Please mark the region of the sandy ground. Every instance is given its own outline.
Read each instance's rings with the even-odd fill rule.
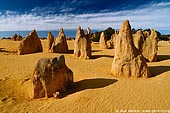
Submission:
[[[46,57],[53,57],[58,56],[61,54],[53,53],[46,53],[47,41],[45,40],[42,41],[43,47],[45,51],[41,53],[31,54],[21,56],[16,54],[16,51],[19,44],[19,41],[14,42],[9,40],[0,40],[0,113],[67,113],[104,113],[127,112],[131,112],[145,113],[155,109],[155,113],[166,111],[170,110],[170,43],[166,42],[159,42],[158,61],[159,62],[147,63],[154,77],[148,79],[138,78],[129,78],[115,77],[110,74],[111,67],[113,59],[114,49],[107,49],[103,50],[99,49],[98,43],[92,43],[93,53],[92,51],[93,57],[89,60],[85,60],[74,58],[72,53],[73,51],[73,41],[68,41],[69,48],[70,50],[70,54],[64,54],[65,56],[67,66],[73,71],[74,75],[74,80],[79,86],[78,90],[70,93],[65,97],[61,99],[56,99],[52,97],[47,99],[43,98],[34,100],[29,99],[29,92],[31,88],[31,81],[28,79],[33,75],[33,70],[36,60]]]

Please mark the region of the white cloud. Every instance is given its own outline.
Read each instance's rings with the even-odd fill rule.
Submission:
[[[15,12],[6,11],[6,15],[0,15],[0,22],[1,26],[0,27],[0,31],[7,30],[30,30],[34,29],[41,30],[45,30],[58,29],[61,27],[65,28],[63,29],[68,29],[77,28],[79,25],[85,28],[88,26],[92,29],[105,29],[108,27],[112,27],[118,30],[121,25],[122,21],[127,19],[130,20],[131,26],[137,29],[140,28],[155,28],[159,30],[170,30],[170,20],[169,22],[170,16],[170,2],[166,3],[152,4],[138,8],[139,9],[120,11],[115,12],[84,14],[69,14],[61,15],[63,14],[50,15],[46,15],[38,16],[34,14],[35,9],[37,10],[38,9],[41,13],[41,9],[37,8],[36,8],[32,10],[32,13],[23,14],[19,14]],[[73,10],[71,9],[65,9],[68,10]]]
[[[15,15],[19,13],[16,11],[12,11],[8,10],[4,13],[7,15]]]
[[[69,12],[75,10],[75,8],[64,8],[59,11],[61,12]]]

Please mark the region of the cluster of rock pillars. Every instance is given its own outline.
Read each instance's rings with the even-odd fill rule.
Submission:
[[[101,49],[114,48],[115,50],[113,61],[111,69],[111,73],[115,76],[135,77],[136,78],[144,77],[147,78],[151,76],[150,72],[147,66],[147,61],[152,62],[157,61],[158,41],[158,36],[155,30],[153,28],[150,34],[146,31],[145,32],[141,30],[137,31],[133,36],[131,32],[131,27],[129,21],[125,20],[122,24],[120,31],[116,31],[108,42],[106,39],[106,35],[103,31],[100,36],[99,46]],[[73,85],[73,72],[67,67],[65,63],[65,59],[63,55],[53,58],[43,58],[38,60],[34,69],[34,73],[32,77],[33,89],[33,98],[51,97],[58,92],[64,92],[68,88]],[[87,32],[85,34],[83,29],[79,26],[77,30],[76,36],[74,42],[74,56],[79,57],[85,59],[89,59],[92,57],[91,36],[91,32],[90,28],[87,28]],[[35,30],[33,30],[30,34],[25,37],[20,43],[18,49],[18,54],[22,55],[31,53],[42,52],[43,50],[41,42]],[[66,37],[63,28],[61,28],[57,38],[55,39],[51,32],[48,32],[47,40],[48,44],[47,51],[55,53],[67,53],[69,50]]]

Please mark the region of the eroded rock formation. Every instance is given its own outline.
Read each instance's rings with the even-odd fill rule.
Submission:
[[[18,36],[17,34],[14,34],[11,39],[13,40],[11,41],[16,41],[16,40]]]
[[[52,48],[52,52],[57,53],[67,53],[68,51],[68,46],[67,41],[63,28],[60,28],[60,30],[57,38],[56,38],[54,46]]]
[[[75,41],[74,46],[74,54],[76,57],[80,57],[84,59],[89,59],[91,56],[91,42],[90,35],[91,37],[90,30],[89,28],[87,28],[87,35],[84,34],[84,30],[79,26],[77,30]]]
[[[20,35],[14,34],[11,39],[13,40],[11,41],[21,41],[22,40],[22,36],[19,34]]]
[[[37,61],[36,65],[34,69],[33,78],[32,76],[33,88],[33,97],[34,99],[39,98],[45,97],[47,98],[52,96],[57,92],[64,92],[67,88],[72,87],[73,83],[73,72],[67,67],[65,63],[65,59],[63,55],[61,55],[61,56],[53,58],[43,58]]]
[[[141,52],[142,52],[143,45],[144,41],[144,36],[142,30],[140,28],[140,30],[136,32],[133,38],[134,44],[137,49]]]
[[[111,39],[106,42],[108,50],[109,49],[113,49],[114,45],[113,44],[113,40]]]
[[[145,58],[146,59],[151,62],[156,61],[157,61],[157,57],[158,45],[158,37],[157,32],[153,29],[152,28],[151,33],[146,39],[146,40],[143,45],[143,52],[142,53]]]
[[[108,41],[107,42],[107,47],[110,49],[114,48],[117,36],[118,36],[119,32],[120,31],[115,31],[115,33],[111,35],[111,39]]]
[[[16,39],[16,41],[21,41],[22,40],[22,36],[19,34]]]
[[[147,67],[147,66],[146,62],[144,58],[136,48],[133,42],[133,38],[131,32],[131,27],[128,20],[127,20],[123,22],[121,27],[120,30],[119,34],[116,39],[115,50],[114,58],[113,61],[112,66],[111,73],[116,76],[137,77],[136,78],[142,77],[146,77],[146,78],[150,76],[150,73]]]
[[[48,32],[47,41],[48,43],[48,47],[47,48],[49,52],[51,52],[52,46],[54,42],[54,37],[51,32]]]
[[[34,31],[30,32],[30,34],[25,37],[20,43],[18,49],[18,54],[22,55],[27,54],[39,52],[42,52],[43,51],[41,42],[39,38],[38,37],[36,30],[32,30]]]
[[[102,32],[100,36],[99,45],[101,49],[107,49],[108,48],[107,45],[107,38],[104,32]]]
[[[150,32],[148,31],[143,31],[143,34],[145,38],[149,36],[150,34]]]
[[[87,27],[86,39],[87,41],[87,55],[89,59],[92,55],[92,51],[91,53],[92,50],[91,43],[91,31],[89,27]]]

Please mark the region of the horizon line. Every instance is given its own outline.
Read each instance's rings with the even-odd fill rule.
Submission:
[[[161,35],[170,35],[170,30],[165,29],[163,30],[159,30],[155,29],[157,31],[161,33]],[[20,32],[24,31],[22,32],[26,31],[30,31],[34,30],[34,29],[30,30],[29,29],[27,30],[0,30],[0,32],[19,32],[22,31]],[[111,28],[115,30],[121,30],[119,29],[115,29],[111,27],[108,27],[104,29],[99,29],[101,28],[97,29],[91,29],[91,31],[93,31],[98,32],[103,31],[109,28]],[[37,32],[45,31],[43,32],[50,31],[59,31],[59,29],[57,30],[58,29],[53,29],[49,30],[51,29],[43,30],[37,30],[35,29]],[[65,28],[67,29],[62,28],[65,30],[77,30],[77,28]],[[146,28],[148,29],[152,29],[154,28]],[[137,29],[133,28],[136,30],[139,30]],[[143,29],[141,30],[145,30],[147,29]],[[133,29],[132,27],[131,29]]]

